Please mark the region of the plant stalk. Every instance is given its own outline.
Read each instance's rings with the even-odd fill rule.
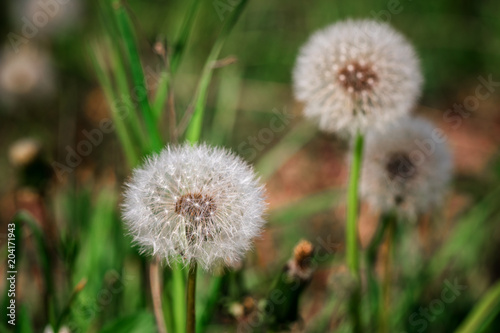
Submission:
[[[160,275],[159,263],[157,258],[154,258],[150,264],[150,285],[155,317],[158,329],[158,333],[167,333],[167,330],[163,313],[161,296]]]
[[[195,305],[196,283],[197,268],[197,264],[194,260],[189,266],[188,278],[187,289],[187,314],[186,333],[195,333],[196,321]]]
[[[359,132],[356,136],[351,169],[348,191],[346,233],[346,247],[347,263],[352,275],[359,281],[359,254],[357,236],[358,203],[358,188],[361,166],[363,147],[363,137]]]

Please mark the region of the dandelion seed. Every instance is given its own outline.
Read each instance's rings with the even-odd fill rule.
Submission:
[[[263,214],[265,207],[263,187],[259,185],[252,168],[239,158],[226,150],[205,145],[191,146],[186,144],[181,146],[169,146],[159,154],[148,159],[145,165],[135,170],[131,180],[127,185],[123,207],[124,219],[135,241],[144,252],[150,252],[154,246],[156,254],[170,265],[174,260],[187,264],[195,260],[205,269],[212,270],[224,265],[230,265],[240,260],[244,252],[251,247],[251,239],[259,234],[264,223]]]
[[[348,20],[328,27],[315,33],[301,49],[296,62],[293,74],[294,90],[297,99],[305,103],[304,114],[318,122],[321,129],[328,132],[337,132],[345,134],[353,134],[359,131],[363,133],[370,128],[382,128],[387,124],[408,113],[419,96],[422,79],[418,60],[412,47],[403,36],[386,24],[368,20]],[[327,74],[331,69],[333,73]]]
[[[435,129],[429,122],[418,118],[405,117],[398,122],[390,125],[385,133],[371,132],[367,135],[361,179],[361,194],[373,207],[385,212],[395,210],[402,216],[413,218],[434,208],[441,203],[451,177],[452,167],[451,155],[447,146],[442,140],[436,140]]]

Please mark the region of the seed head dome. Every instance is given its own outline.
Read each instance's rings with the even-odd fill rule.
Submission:
[[[441,203],[452,173],[452,160],[450,152],[444,138],[434,126],[427,121],[419,118],[406,117],[395,123],[390,125],[384,133],[374,131],[367,134],[361,177],[360,193],[375,208],[384,212],[394,210],[402,216],[413,218],[434,208]]]
[[[338,132],[342,134],[353,134],[359,131],[363,133],[370,128],[380,128],[410,111],[419,96],[422,78],[417,57],[413,48],[403,36],[386,24],[370,20],[347,20],[330,26],[313,34],[299,52],[293,73],[294,92],[297,99],[305,104],[304,114],[318,122],[320,129],[329,132]]]
[[[240,158],[225,149],[201,145],[192,146],[188,144],[169,146],[157,155],[150,157],[145,164],[134,171],[132,178],[126,185],[123,207],[123,217],[136,243],[140,245],[143,252],[148,252],[163,259],[169,264],[175,260],[187,264],[192,261],[196,261],[205,269],[210,270],[222,265],[231,265],[239,261],[244,253],[250,248],[252,239],[259,234],[264,223],[263,215],[265,210],[264,191],[251,167]]]

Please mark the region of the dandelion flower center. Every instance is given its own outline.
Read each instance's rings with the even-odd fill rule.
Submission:
[[[189,221],[186,227],[185,231],[187,239],[191,242],[196,240],[200,235],[202,240],[207,241],[213,238],[214,234],[218,232],[218,228],[212,223],[212,216],[215,212],[216,208],[215,200],[211,196],[198,193],[189,193],[182,196],[176,201],[175,208],[176,213],[185,217]]]
[[[364,91],[371,90],[376,82],[378,82],[378,77],[371,65],[363,65],[356,61],[348,64],[339,70],[338,75],[338,79],[340,83],[347,92],[352,93],[360,93]]]
[[[396,152],[391,154],[386,165],[386,169],[391,180],[398,178],[406,181],[414,177],[416,173],[416,166],[412,162],[408,154],[404,152]]]
[[[176,201],[175,206],[175,212],[193,221],[204,221],[210,218],[215,211],[216,207],[215,200],[211,196],[199,193],[189,193],[184,195],[183,195]]]

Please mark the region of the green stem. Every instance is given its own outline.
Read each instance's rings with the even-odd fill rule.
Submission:
[[[497,315],[500,310],[500,282],[497,282],[494,286],[489,289],[486,294],[474,308],[470,314],[468,315],[466,319],[454,333],[469,333],[482,332],[491,321],[492,318]]]
[[[187,294],[187,316],[186,333],[195,333],[196,322],[195,305],[196,283],[197,267],[197,263],[194,261],[190,263],[188,275]]]
[[[186,317],[184,311],[186,307],[185,288],[185,278],[184,271],[182,265],[178,263],[172,267],[172,295],[173,303],[174,321],[176,328],[176,332],[184,332],[185,330]]]
[[[359,254],[357,238],[358,199],[358,186],[360,174],[363,148],[363,136],[359,133],[358,133],[355,140],[349,185],[348,189],[346,237],[347,264],[353,276],[359,281]]]
[[[363,136],[359,133],[356,135],[348,190],[347,203],[346,241],[347,260],[347,264],[351,273],[355,280],[355,290],[351,296],[350,311],[353,323],[353,332],[361,332],[361,316],[360,312],[361,302],[361,282],[359,274],[359,253],[357,235],[358,201],[358,186],[360,174],[363,148]]]

